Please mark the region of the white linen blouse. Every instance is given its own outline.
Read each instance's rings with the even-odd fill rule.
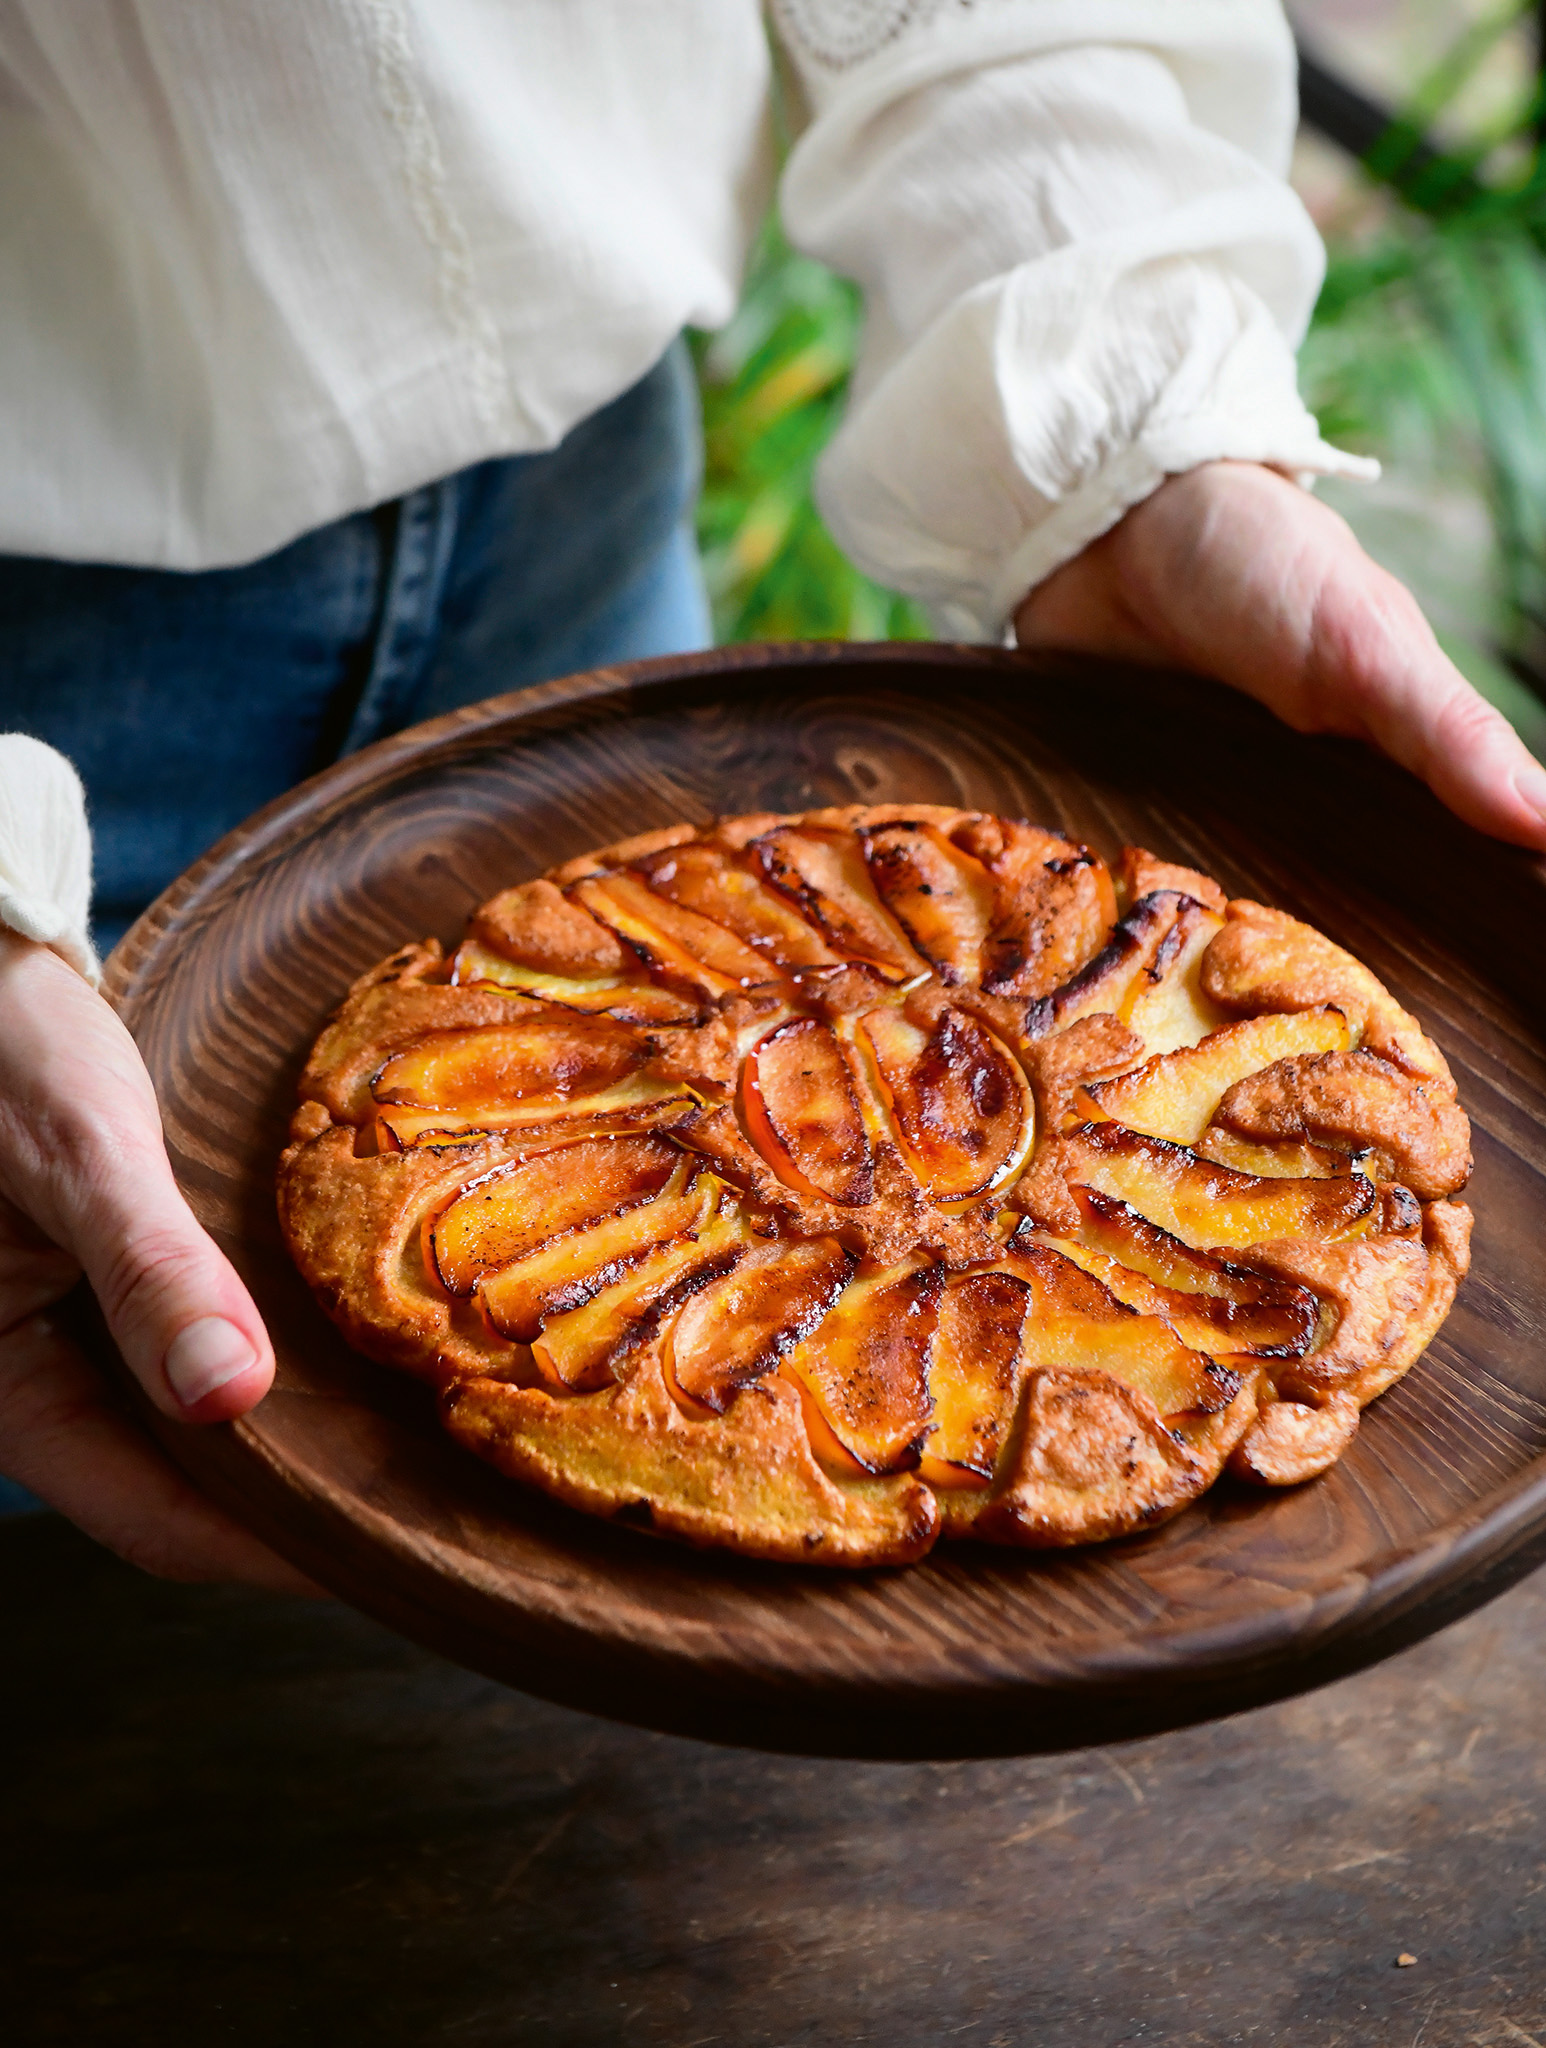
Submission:
[[[490,457],[545,448],[642,376],[683,326],[724,323],[772,183],[775,100],[794,136],[780,191],[789,238],[864,287],[866,331],[848,414],[818,471],[820,507],[839,542],[872,576],[922,599],[951,637],[998,638],[1019,598],[1173,473],[1222,456],[1272,463],[1293,474],[1372,472],[1324,442],[1296,392],[1294,356],[1321,281],[1321,244],[1284,177],[1295,122],[1294,50],[1277,0],[771,0],[772,41],[754,0],[0,0],[0,552],[193,570],[254,560],[307,530]],[[0,834],[0,922],[10,876]]]

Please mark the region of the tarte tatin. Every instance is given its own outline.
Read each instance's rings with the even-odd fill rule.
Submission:
[[[1469,1127],[1441,1052],[1365,966],[1309,926],[1131,846],[1113,871],[1090,849],[1027,822],[924,804],[746,816],[646,833],[502,892],[479,909],[450,959],[434,941],[408,945],[359,980],[311,1053],[278,1188],[283,1231],[299,1268],[353,1346],[434,1384],[449,1433],[502,1471],[585,1509],[763,1558],[859,1567],[915,1561],[942,1535],[1040,1547],[1105,1540],[1158,1524],[1230,1471],[1271,1487],[1310,1480],[1346,1449],[1367,1403],[1408,1370],[1443,1321],[1468,1260]]]

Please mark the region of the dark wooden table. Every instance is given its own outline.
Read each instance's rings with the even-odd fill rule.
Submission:
[[[142,1580],[50,1517],[0,1524],[4,1679],[0,2038],[11,2048],[196,2048],[225,2043],[425,2048],[885,2044],[887,2048],[1113,2048],[1126,2043],[1311,2048],[1541,2048],[1546,2042],[1546,1575],[1391,1661],[1313,1695],[1217,1724],[1121,1747],[1022,1762],[868,1766],[775,1758],[642,1733],[529,1700],[435,1659],[340,1606]]]

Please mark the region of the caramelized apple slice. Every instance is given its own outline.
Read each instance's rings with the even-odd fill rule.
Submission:
[[[698,1007],[680,994],[640,979],[610,976],[587,979],[560,977],[514,963],[471,938],[459,947],[453,959],[451,977],[456,986],[495,987],[571,1010],[587,1013],[605,1013],[627,1022],[647,1024],[692,1023],[700,1016]]]
[[[615,1087],[572,1098],[539,1098],[512,1105],[479,1105],[460,1111],[387,1106],[378,1111],[375,1122],[379,1150],[400,1150],[433,1137],[475,1131],[499,1131],[563,1125],[582,1121],[599,1136],[639,1128],[662,1128],[684,1120],[698,1100],[684,1085],[637,1073]]]
[[[1245,1247],[1276,1239],[1311,1239],[1324,1243],[1364,1234],[1376,1225],[1379,1206],[1375,1187],[1361,1174],[1301,1180],[1259,1178],[1216,1165],[1185,1148],[1107,1123],[1084,1126],[1068,1139],[1067,1180],[1119,1198],[1185,1244],[1196,1247]]]
[[[1145,849],[1134,845],[1125,845],[1118,862],[1118,877],[1124,900],[1131,905],[1154,891],[1171,890],[1190,896],[1220,918],[1225,915],[1227,904],[1225,893],[1211,877],[1191,868],[1162,860]]]
[[[635,863],[653,891],[723,927],[777,968],[795,970],[841,964],[841,958],[781,896],[724,849],[704,844],[689,844],[656,852]]]
[[[851,831],[781,827],[762,836],[747,848],[769,881],[791,898],[842,957],[870,963],[889,979],[902,980],[928,972],[928,963],[916,953],[899,925],[881,903],[864,862],[860,847]]]
[[[1164,1319],[1127,1308],[1104,1284],[1061,1253],[1041,1244],[1007,1253],[1006,1270],[1030,1283],[1033,1304],[1022,1335],[1026,1364],[1036,1368],[1069,1368],[1100,1372],[1150,1397],[1161,1417],[1218,1412],[1239,1392],[1239,1375],[1183,1343]]]
[[[632,1073],[648,1057],[648,1047],[636,1033],[612,1019],[540,1014],[527,1021],[431,1033],[387,1061],[372,1083],[372,1093],[380,1103],[455,1110],[495,1106],[537,1096],[558,1099],[594,1093]]]
[[[934,1264],[908,1264],[853,1281],[811,1336],[785,1356],[781,1371],[801,1388],[845,1452],[868,1472],[881,1473],[914,1467],[931,1414],[925,1373],[936,1322],[944,1268]]]
[[[588,1138],[543,1152],[469,1187],[435,1222],[432,1235],[434,1262],[444,1285],[454,1294],[468,1294],[482,1274],[514,1261],[543,1242],[598,1218],[649,1201],[686,1172],[687,1158],[669,1139],[652,1134]]]
[[[476,1296],[493,1329],[517,1342],[532,1342],[546,1322],[586,1303],[627,1274],[657,1248],[702,1231],[712,1214],[719,1184],[708,1176],[683,1193],[672,1188],[657,1198],[549,1240],[517,1260],[480,1276]]]
[[[996,1270],[952,1275],[943,1289],[925,1380],[933,1409],[933,1422],[922,1447],[920,1475],[935,1484],[958,1485],[991,1480],[1015,1414],[1024,1371],[1021,1349],[1022,1330],[1032,1293],[1027,1281]]]
[[[860,1206],[873,1198],[873,1158],[853,1080],[831,1026],[812,1018],[801,1018],[779,1026],[756,1046],[743,1067],[743,1111],[748,1132],[777,1176],[801,1193],[818,1195],[844,1206]]]
[[[628,1360],[691,1295],[715,1282],[743,1257],[753,1240],[743,1217],[738,1213],[716,1215],[710,1223],[648,1250],[621,1278],[603,1285],[582,1305],[548,1315],[531,1345],[538,1367],[553,1384],[575,1391],[591,1391],[619,1377]],[[642,1218],[650,1212],[630,1212]]]
[[[884,903],[947,987],[981,980],[983,947],[995,915],[996,895],[993,880],[980,863],[951,844],[936,826],[917,822],[895,822],[862,833],[861,838],[871,876]]]
[[[1029,1009],[1027,1035],[1035,1038],[1094,1014],[1111,1013],[1126,1023],[1141,993],[1159,983],[1205,912],[1189,898],[1172,891],[1157,891],[1137,902],[1113,928],[1105,945],[1076,973]]]
[[[876,1008],[861,1018],[859,1028],[871,1053],[906,1159],[919,1181],[940,1202],[976,1197],[1004,1179],[1024,1159],[1033,1131],[1033,1110],[1027,1079],[1002,1043],[976,1019],[953,1007],[942,1011],[932,1031],[927,1033],[894,1009]]]
[[[1122,1200],[1088,1187],[1073,1189],[1081,1214],[1080,1242],[1107,1253],[1167,1289],[1193,1296],[1209,1296],[1240,1305],[1274,1304],[1282,1319],[1270,1343],[1296,1344],[1305,1315],[1314,1323],[1314,1298],[1304,1289],[1270,1281],[1264,1276],[1222,1258],[1219,1254],[1186,1244]]]
[[[1212,1123],[1192,1147],[1199,1156],[1236,1170],[1266,1178],[1323,1178],[1347,1174],[1350,1168],[1367,1173],[1367,1155],[1353,1155],[1301,1142],[1256,1142]]]
[[[1184,1343],[1215,1356],[1245,1353],[1295,1358],[1305,1351],[1317,1332],[1319,1312],[1317,1299],[1308,1289],[1277,1280],[1185,1245],[1120,1200],[1087,1188],[1073,1189],[1082,1218],[1077,1241],[1056,1243],[1055,1248],[1101,1280],[1129,1308],[1166,1317]],[[1011,1239],[1011,1250],[1022,1245],[1024,1230]]]
[[[723,1414],[737,1391],[777,1368],[781,1360],[817,1329],[847,1286],[855,1263],[851,1254],[833,1237],[765,1244],[749,1251],[732,1272],[694,1296],[674,1321],[666,1343],[666,1378],[688,1401],[717,1414]]]
[[[1216,1029],[1199,1043],[1158,1054],[1133,1071],[1083,1090],[1078,1105],[1099,1118],[1110,1118],[1142,1133],[1193,1146],[1211,1121],[1224,1095],[1235,1083],[1286,1056],[1345,1048],[1352,1038],[1342,1012],[1328,1007],[1255,1018]]]
[[[540,879],[502,891],[474,913],[468,936],[507,961],[547,975],[587,980],[637,971],[637,960],[612,933],[567,899],[550,879]]]
[[[1183,898],[1180,912],[1153,960],[1140,978],[1123,1019],[1142,1041],[1150,1057],[1193,1045],[1228,1022],[1232,1013],[1219,1006],[1202,987],[1200,970],[1209,945],[1222,927],[1222,920],[1190,898]]]
[[[1100,949],[1116,916],[1115,892],[1105,863],[1083,846],[1023,821],[982,816],[964,821],[949,833],[953,843],[990,872],[995,888],[993,919],[982,950],[982,987],[993,994],[1039,999],[1069,979]]]
[[[703,987],[710,995],[719,996],[777,978],[765,958],[722,926],[692,910],[654,893],[637,874],[614,871],[577,882],[572,893],[594,917],[616,931],[650,966],[673,977]]]

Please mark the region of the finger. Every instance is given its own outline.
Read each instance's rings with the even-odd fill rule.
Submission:
[[[197,1222],[176,1185],[158,1133],[152,1141],[106,1140],[97,1147],[84,1178],[75,1248],[124,1360],[164,1413],[200,1423],[226,1420],[246,1412],[266,1394],[273,1377],[273,1350],[258,1312],[234,1269]]]
[[[128,1562],[157,1576],[184,1581],[234,1580],[281,1591],[317,1595],[316,1585],[199,1493],[129,1418],[112,1406],[101,1377],[47,1315],[38,1314],[20,1323],[0,1343],[0,1440],[5,1446],[5,1472]]]
[[[1166,661],[1212,674],[1260,701],[1297,730],[1363,737],[1422,778],[1461,818],[1490,834],[1535,848],[1546,848],[1546,774],[1499,712],[1485,702],[1443,652],[1412,594],[1366,555],[1343,519],[1279,475],[1253,464],[1212,464],[1172,479],[1115,527],[1031,593],[1016,615],[1017,638],[1025,646],[1073,648],[1133,661]]]
[[[1315,721],[1326,729],[1356,731],[1427,782],[1443,803],[1476,828],[1519,844],[1546,848],[1546,770],[1528,751],[1506,719],[1478,693],[1443,652],[1411,594],[1365,557],[1329,577],[1317,603],[1306,663],[1307,701],[1319,710]]]
[[[0,1165],[6,1196],[83,1266],[129,1367],[162,1411],[182,1419],[213,1422],[245,1412],[261,1398],[272,1379],[272,1350],[256,1310],[233,1269],[200,1227],[176,1186],[165,1151],[153,1086],[132,1038],[108,1005],[50,950],[0,935]]]

